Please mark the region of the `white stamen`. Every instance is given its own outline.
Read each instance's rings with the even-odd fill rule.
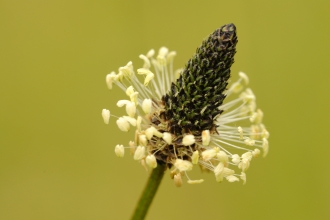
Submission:
[[[128,132],[130,130],[130,126],[127,120],[122,117],[120,117],[116,122],[118,127],[121,131]]]
[[[145,156],[145,147],[141,146],[138,146],[135,151],[134,156],[134,160],[140,160],[144,158]]]
[[[126,94],[129,98],[133,93],[134,95],[135,91],[133,87],[134,86],[129,86],[126,90]]]
[[[146,158],[146,163],[149,167],[154,168],[158,167],[157,166],[157,162],[156,159],[154,155],[148,155]]]
[[[150,99],[144,99],[142,104],[142,108],[145,113],[148,114],[151,112],[152,100]]]
[[[124,152],[125,154],[124,147],[123,145],[116,145],[115,150],[116,157],[117,156],[121,158],[124,157]]]
[[[116,82],[117,77],[115,72],[111,72],[111,73],[106,75],[106,82],[108,89],[112,90],[110,89],[112,89],[112,85],[115,80]]]
[[[105,124],[108,124],[109,123],[110,115],[110,111],[106,109],[103,109],[102,112],[102,116]]]
[[[195,139],[194,135],[188,134],[187,136],[186,134],[182,140],[182,144],[185,146],[187,146],[191,145],[195,143]]]
[[[128,116],[123,116],[124,119],[129,122],[132,126],[136,126],[136,119]]]
[[[142,135],[137,136],[139,137],[139,144],[143,146],[147,146],[147,140],[146,135],[140,134]]]
[[[240,177],[243,181],[243,185],[247,184],[246,183],[246,174],[243,172],[242,171]]]
[[[175,175],[174,176],[174,182],[175,186],[180,187],[182,186],[182,178],[180,173],[179,173]]]
[[[242,127],[239,126],[238,129],[238,131],[240,135],[240,140],[244,139],[243,138],[243,131]]]
[[[228,155],[223,151],[219,151],[216,156],[217,156],[217,157],[219,161],[224,163],[226,165],[228,161]]]
[[[208,146],[209,144],[211,139],[210,132],[209,130],[205,130],[203,131],[202,132],[202,143],[204,146]]]
[[[212,159],[216,156],[219,151],[219,148],[217,147],[215,147],[211,149],[208,149],[202,152],[202,157],[204,161],[208,161]]]
[[[265,138],[262,139],[263,143],[262,141],[263,155],[264,158],[267,154],[269,149],[269,144],[267,139]]]
[[[231,176],[227,176],[226,179],[230,182],[234,182],[239,181],[239,178],[235,177],[237,176],[229,175]]]
[[[194,164],[198,164],[199,157],[199,153],[197,150],[193,152],[192,157],[192,163]]]
[[[242,78],[246,85],[250,84],[249,83],[249,79],[247,75],[248,74],[246,74],[243,72],[239,72],[239,78],[240,76],[241,80]]]
[[[181,172],[188,171],[192,170],[193,164],[189,161],[180,159],[176,159],[176,160],[174,164],[175,167]]]
[[[170,145],[171,143],[172,145],[172,137],[171,133],[167,132],[164,132],[163,135],[163,139],[166,143]]]
[[[151,67],[150,61],[147,56],[146,56],[142,54],[138,56],[140,57],[139,58],[143,60],[144,62],[143,68],[148,69]]]
[[[134,102],[128,102],[126,105],[126,112],[130,117],[134,117],[136,112],[136,106]]]
[[[248,138],[244,140],[244,143],[249,146],[254,146],[255,142],[256,141],[249,138]]]
[[[205,179],[201,179],[197,180],[188,180],[187,183],[190,184],[199,184],[205,181],[203,180]]]

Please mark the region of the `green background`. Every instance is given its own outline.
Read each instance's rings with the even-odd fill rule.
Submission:
[[[116,106],[117,100],[125,98],[125,94],[117,88],[110,92],[105,85],[105,75],[132,60],[136,69],[143,64],[137,55],[164,46],[176,51],[175,68],[182,67],[206,36],[221,25],[232,22],[237,26],[239,40],[235,62],[232,68],[233,79],[237,79],[236,73],[241,70],[248,74],[259,106],[265,114],[264,122],[270,132],[270,150],[268,156],[253,161],[247,173],[247,184],[224,182],[220,184],[216,183],[212,174],[202,173],[196,168],[192,176],[206,179],[201,185],[185,185],[176,189],[167,172],[146,219],[329,219],[330,190],[329,163],[329,97],[330,5],[329,1],[287,1],[274,1],[57,1],[0,1],[0,102],[0,219],[129,219],[149,174],[128,154],[122,160],[114,155],[114,146],[119,143],[126,144],[133,138],[135,132],[124,133],[119,131],[113,117],[107,127],[103,122],[100,111],[104,108],[111,109],[112,114],[121,116],[126,112]]]

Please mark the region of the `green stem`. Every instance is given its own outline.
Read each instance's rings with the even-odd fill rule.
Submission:
[[[134,220],[143,220],[145,217],[153,199],[161,182],[162,178],[164,175],[166,169],[166,165],[164,164],[161,165],[158,163],[157,167],[153,170],[150,176],[143,192],[138,203],[133,215],[131,219]]]

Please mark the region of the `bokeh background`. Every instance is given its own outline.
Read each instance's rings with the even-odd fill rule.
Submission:
[[[167,172],[146,219],[330,219],[330,183],[328,158],[330,154],[329,137],[329,114],[330,2],[325,0],[303,1],[293,0],[265,1],[58,1],[8,1],[0,0],[0,98],[0,219],[129,219],[149,174],[128,155],[121,159],[114,155],[114,145],[127,142],[133,138],[134,132],[124,133],[119,131],[113,118],[107,127],[101,118],[101,109],[108,108],[116,115],[124,115],[124,110],[116,106],[116,101],[126,96],[118,87],[109,92],[105,83],[105,75],[132,60],[136,69],[142,65],[139,54],[164,46],[176,51],[175,68],[182,67],[205,37],[215,29],[226,23],[234,22],[238,29],[238,52],[232,69],[233,79],[237,79],[236,74],[240,70],[248,73],[259,107],[265,112],[264,122],[270,132],[270,150],[268,156],[253,161],[249,170],[247,184],[224,182],[220,184],[216,183],[212,174],[201,173],[197,168],[191,176],[205,178],[205,183],[198,185],[185,185],[176,189]]]

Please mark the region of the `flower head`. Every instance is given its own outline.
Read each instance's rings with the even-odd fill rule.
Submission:
[[[120,130],[128,132],[131,127],[136,127],[134,141],[130,141],[129,147],[133,153],[134,159],[140,161],[142,165],[154,168],[159,164],[165,164],[172,169],[171,174],[176,186],[181,186],[184,174],[188,179],[188,183],[193,184],[202,183],[204,180],[191,180],[187,174],[197,164],[205,170],[213,172],[217,182],[221,182],[225,179],[230,182],[235,182],[241,179],[245,185],[247,171],[253,158],[257,158],[262,150],[265,157],[268,151],[268,140],[269,134],[262,122],[263,112],[256,107],[256,98],[251,89],[246,87],[250,81],[245,73],[240,72],[238,81],[233,83],[228,89],[228,81],[230,77],[230,68],[233,63],[237,45],[236,27],[232,24],[227,24],[214,31],[202,44],[197,50],[195,55],[189,60],[184,69],[173,71],[173,62],[176,52],[170,51],[165,47],[160,48],[157,57],[154,50],[150,50],[147,54],[138,56],[145,62],[135,73],[132,62],[128,62],[126,66],[120,67],[118,73],[112,72],[106,76],[106,82],[109,89],[115,84],[123,90],[128,96],[127,100],[118,100],[117,107],[126,106],[126,116],[119,117],[117,124]],[[122,145],[117,145],[116,154],[121,157],[124,155]],[[108,110],[102,110],[105,124],[110,118]]]

